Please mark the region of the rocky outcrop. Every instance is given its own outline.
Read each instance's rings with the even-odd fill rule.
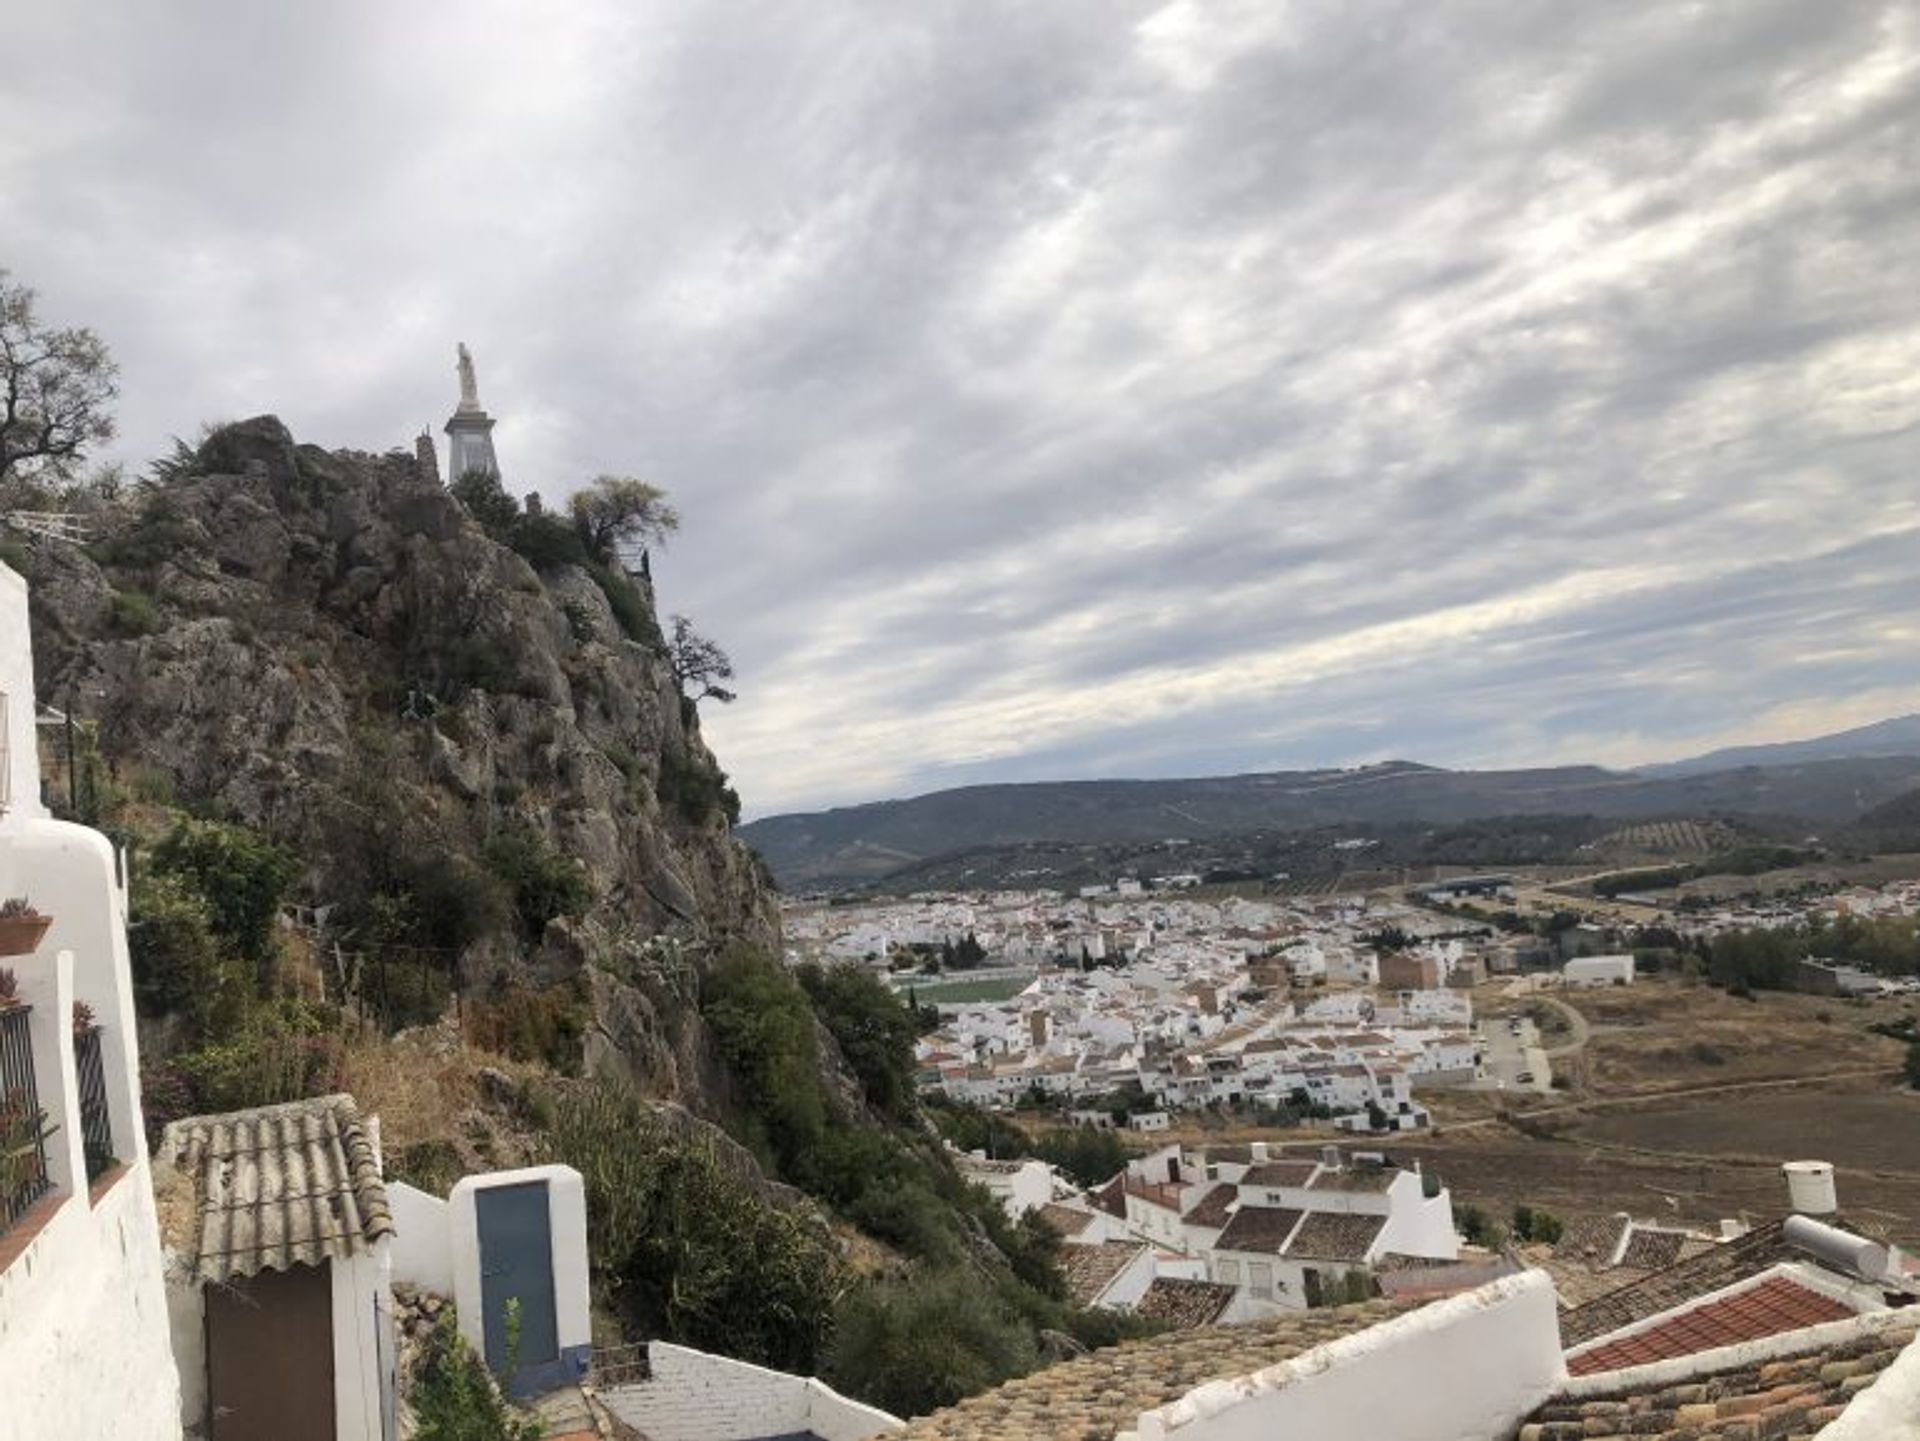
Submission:
[[[115,505],[88,548],[38,544],[29,563],[42,694],[96,722],[100,755],[123,787],[167,794],[199,812],[245,821],[292,845],[309,868],[302,886],[317,905],[334,901],[347,867],[329,818],[373,795],[387,798],[450,852],[478,863],[501,826],[525,827],[587,869],[593,899],[584,916],[513,944],[476,947],[463,966],[468,986],[495,979],[481,972],[509,963],[540,979],[580,972],[595,1009],[588,1059],[702,1110],[701,1051],[689,990],[638,983],[629,962],[662,939],[694,958],[729,940],[776,946],[778,917],[760,872],[713,801],[722,779],[665,659],[644,586],[561,559],[539,568],[486,533],[408,451],[374,455],[297,445],[277,418],[261,417],[217,431],[186,464]]]

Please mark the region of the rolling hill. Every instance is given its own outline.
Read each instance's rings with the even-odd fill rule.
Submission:
[[[739,829],[787,887],[817,887],[871,881],[955,851],[1045,843],[1104,844],[1215,837],[1344,825],[1447,824],[1499,816],[1560,815],[1619,819],[1726,814],[1788,818],[1813,826],[1845,825],[1920,784],[1920,756],[1878,755],[1658,774],[1577,766],[1496,771],[1455,771],[1399,761],[1357,769],[1261,773],[1196,779],[1052,782],[964,787],[908,799],[759,819]]]

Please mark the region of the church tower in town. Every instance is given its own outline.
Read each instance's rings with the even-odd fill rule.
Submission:
[[[457,408],[444,427],[450,439],[448,478],[452,482],[473,471],[480,471],[497,478],[500,474],[491,437],[494,421],[481,407],[477,397],[477,384],[472,357],[465,343],[457,346],[460,396]]]

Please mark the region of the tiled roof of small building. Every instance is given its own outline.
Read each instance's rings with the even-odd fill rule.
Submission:
[[[1386,1192],[1402,1172],[1394,1166],[1358,1165],[1336,1170],[1321,1169],[1310,1183],[1314,1190],[1369,1193]]]
[[[1296,1209],[1255,1206],[1242,1206],[1233,1216],[1214,1243],[1216,1250],[1279,1254],[1304,1213]]]
[[[1689,1238],[1682,1232],[1635,1226],[1630,1233],[1627,1245],[1621,1257],[1621,1264],[1652,1269],[1661,1269],[1675,1264],[1681,1257],[1683,1247]]]
[[[1205,1381],[1247,1375],[1384,1320],[1406,1308],[1375,1300],[1355,1306],[1293,1313],[1245,1325],[1206,1327],[1122,1343],[1032,1374],[912,1422],[895,1441],[1107,1441],[1133,1427],[1141,1413],[1174,1401]]]
[[[1135,1313],[1141,1317],[1165,1322],[1179,1329],[1190,1329],[1215,1323],[1233,1299],[1235,1287],[1210,1282],[1169,1277],[1155,1277],[1135,1308]]]
[[[1286,1250],[1286,1255],[1304,1259],[1359,1263],[1364,1261],[1386,1223],[1386,1217],[1377,1215],[1309,1212]]]
[[[1096,1208],[1121,1219],[1126,1218],[1125,1197],[1125,1173],[1121,1172],[1101,1187],[1089,1194],[1089,1199]]]
[[[1576,1261],[1591,1266],[1603,1267],[1611,1263],[1631,1222],[1630,1218],[1625,1212],[1608,1215],[1577,1215],[1566,1221],[1559,1241],[1555,1244],[1553,1255],[1555,1260]]]
[[[1080,1244],[1062,1247],[1057,1257],[1070,1297],[1083,1307],[1093,1304],[1121,1273],[1147,1249],[1144,1243],[1124,1242],[1103,1242],[1096,1244]]]
[[[1065,1239],[1080,1235],[1094,1219],[1094,1213],[1055,1203],[1049,1203],[1040,1207],[1038,1213],[1041,1219]]]
[[[167,1243],[189,1262],[195,1279],[212,1282],[362,1253],[394,1230],[386,1192],[373,1147],[352,1097],[336,1095],[215,1116],[186,1118],[167,1126],[154,1183]]]
[[[1875,1330],[1841,1342],[1828,1341],[1795,1354],[1657,1383],[1636,1380],[1633,1373],[1623,1373],[1620,1389],[1584,1396],[1560,1396],[1546,1403],[1518,1429],[1515,1441],[1588,1441],[1597,1437],[1632,1437],[1634,1441],[1700,1441],[1704,1438],[1761,1437],[1799,1438],[1813,1436],[1838,1417],[1855,1395],[1870,1386],[1912,1340],[1914,1329],[1908,1324],[1896,1330]]]
[[[1183,1220],[1199,1226],[1214,1228],[1224,1227],[1230,1218],[1229,1208],[1238,1200],[1237,1187],[1221,1182],[1204,1194],[1186,1213]]]
[[[1275,1160],[1252,1166],[1241,1178],[1241,1185],[1273,1187],[1306,1187],[1318,1168],[1318,1163],[1310,1160]]]

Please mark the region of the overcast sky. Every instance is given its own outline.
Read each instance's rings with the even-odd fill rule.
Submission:
[[[46,319],[95,325],[123,363],[120,455],[141,462],[206,421],[275,410],[305,441],[385,450],[452,410],[455,341],[471,344],[509,487],[560,497],[596,471],[639,473],[671,490],[685,527],[657,568],[663,610],[687,612],[735,656],[741,700],[707,710],[709,735],[754,813],[878,798],[986,779],[1189,774],[1410,758],[1450,764],[1653,760],[1731,742],[1818,733],[1920,706],[1920,4],[1835,0],[1315,3],[820,0],[116,5],[0,0],[0,263],[40,290]]]

